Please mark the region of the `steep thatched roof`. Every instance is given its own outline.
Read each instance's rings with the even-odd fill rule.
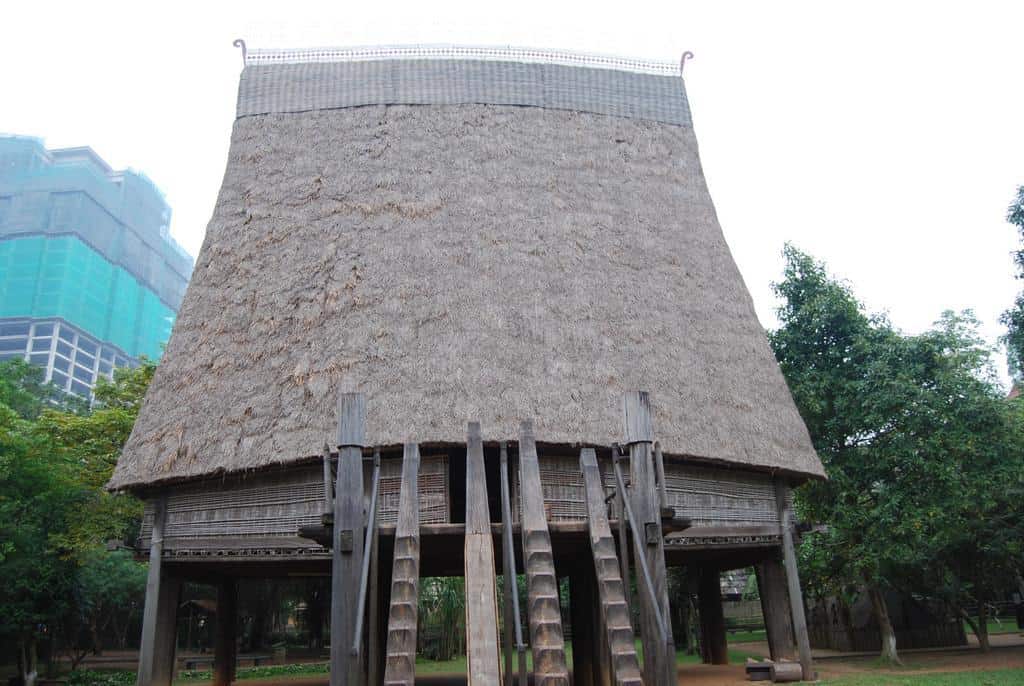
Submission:
[[[368,395],[368,444],[464,442],[467,420],[480,420],[486,440],[515,439],[520,418],[533,418],[538,441],[607,445],[621,440],[620,394],[637,388],[651,392],[656,430],[665,452],[810,476],[823,473],[724,239],[702,173],[680,77],[595,66],[462,59],[400,59],[302,64],[252,64],[244,69],[227,170],[198,262],[166,352],[110,485],[121,489],[283,463],[316,455],[334,430],[336,395],[342,389]]]

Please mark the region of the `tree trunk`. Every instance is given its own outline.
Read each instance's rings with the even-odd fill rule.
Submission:
[[[100,628],[95,618],[91,618],[89,622],[89,629],[92,646],[91,647],[93,655],[102,655],[102,641]]]
[[[978,623],[975,632],[978,639],[979,645],[981,652],[986,653],[990,652],[991,648],[989,640],[988,627],[988,609],[984,597],[978,597]]]
[[[897,653],[896,638],[895,633],[891,623],[888,610],[884,596],[879,588],[874,585],[868,585],[867,589],[872,605],[873,612],[879,629],[882,645],[880,656],[883,662],[896,665],[903,665]]]
[[[38,675],[38,657],[35,637],[31,637],[20,642],[19,658],[19,666],[24,686],[34,686]]]

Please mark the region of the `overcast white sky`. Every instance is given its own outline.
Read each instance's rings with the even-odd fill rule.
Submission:
[[[114,166],[143,170],[164,192],[173,209],[172,233],[193,255],[198,253],[224,170],[241,60],[231,40],[244,36],[252,47],[421,43],[511,44],[677,60],[683,49],[695,52],[686,80],[706,174],[725,234],[766,327],[775,326],[771,281],[780,278],[782,245],[788,240],[826,262],[834,273],[849,280],[871,311],[887,310],[895,323],[909,333],[926,329],[944,309],[974,308],[992,342],[1001,332],[997,319],[1017,291],[1010,256],[1018,241],[1003,216],[1017,186],[1024,182],[1024,2],[618,2],[614,3],[517,0],[508,2],[241,2],[100,2],[6,1],[0,22],[0,131],[42,137],[50,147],[89,145]]]

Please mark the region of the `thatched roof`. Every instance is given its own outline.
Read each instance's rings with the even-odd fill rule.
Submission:
[[[621,394],[632,389],[651,392],[656,432],[666,453],[816,477],[823,473],[721,232],[702,172],[680,77],[586,65],[552,68],[501,61],[402,59],[378,63],[252,64],[244,69],[225,178],[197,265],[165,354],[110,485],[117,489],[263,467],[313,457],[333,434],[338,390],[364,392],[368,401],[368,444],[464,443],[467,420],[481,421],[485,440],[516,440],[519,419],[532,418],[539,442],[604,445],[621,440]]]

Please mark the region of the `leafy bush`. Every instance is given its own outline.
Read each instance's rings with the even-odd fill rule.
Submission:
[[[136,672],[124,670],[113,671],[77,670],[70,673],[67,678],[69,686],[134,686],[136,679]]]

